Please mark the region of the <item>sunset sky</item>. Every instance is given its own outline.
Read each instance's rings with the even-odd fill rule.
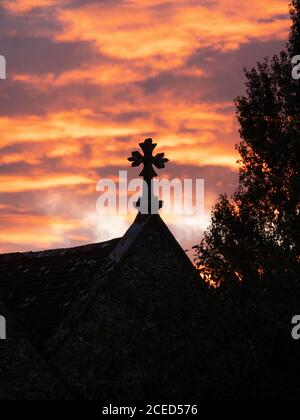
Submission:
[[[141,140],[151,136],[158,144],[157,152],[164,151],[170,162],[162,175],[171,178],[204,178],[206,216],[200,220],[194,217],[163,217],[183,247],[188,247],[200,240],[203,230],[208,225],[210,210],[220,193],[233,191],[237,182],[237,156],[234,146],[238,139],[238,126],[235,119],[233,99],[244,92],[243,67],[250,67],[267,55],[271,56],[282,49],[287,38],[289,23],[287,0],[241,2],[236,0],[19,0],[0,0],[0,53],[7,59],[7,80],[0,80],[0,253],[70,246],[105,240],[122,235],[133,219],[133,215],[102,217],[96,213],[96,182],[102,178],[117,178],[119,170],[129,169],[127,158]],[[138,176],[139,170],[130,170],[131,176]]]

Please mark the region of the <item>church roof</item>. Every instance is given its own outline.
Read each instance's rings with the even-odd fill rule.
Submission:
[[[92,295],[92,290],[113,272],[115,268],[120,266],[139,238],[146,235],[149,241],[153,240],[149,232],[156,230],[167,240],[168,247],[173,249],[181,262],[188,270],[194,271],[194,267],[191,262],[159,215],[143,215],[139,213],[133,223],[123,237],[100,243],[90,244],[72,248],[48,250],[37,252],[13,253],[0,255],[0,299],[14,316],[27,330],[37,343],[42,343],[53,337],[62,325],[68,322],[67,314],[74,311],[74,305],[82,309],[88,296]],[[141,249],[140,256],[136,255],[138,265],[143,266],[146,257]],[[160,256],[162,259],[167,249],[161,249]]]
[[[91,244],[65,249],[56,249],[37,252],[15,253],[0,255],[0,299],[5,302],[10,311],[30,329],[36,337],[43,340],[48,338],[58,326],[78,296],[87,289],[91,281],[109,255],[118,243],[120,239],[114,239],[106,242]]]
[[[119,362],[127,354],[136,353],[137,346],[141,346],[139,357],[143,360],[155,357],[145,356],[143,335],[149,330],[162,341],[168,331],[178,331],[178,325],[184,325],[187,314],[194,306],[193,301],[198,292],[195,268],[166,225],[159,215],[143,215],[139,213],[123,237],[102,243],[86,245],[74,248],[0,255],[0,311],[7,320],[7,339],[4,344],[5,357],[0,364],[0,370],[8,366],[10,378],[18,378],[17,385],[9,384],[10,395],[25,395],[27,399],[39,397],[43,399],[80,398],[97,398],[99,383],[103,392],[103,382],[109,393],[112,387],[116,390],[126,388],[119,376],[121,371],[106,367],[112,363],[117,366]],[[137,381],[134,364],[129,364],[127,375],[133,375],[133,382]],[[178,332],[167,333],[179,344],[181,339],[176,339]],[[0,398],[6,398],[6,390],[0,387]],[[25,368],[19,369],[17,361],[21,363]],[[102,365],[97,363],[100,357],[104,361]],[[104,371],[97,372],[103,364]],[[78,373],[83,366],[84,372]]]

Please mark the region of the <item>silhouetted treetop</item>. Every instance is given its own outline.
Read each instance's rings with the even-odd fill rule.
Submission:
[[[204,280],[219,283],[244,283],[259,284],[262,279],[283,281],[287,277],[296,279],[299,273],[299,251],[300,174],[300,81],[292,78],[291,54],[300,53],[300,1],[296,0],[291,7],[292,28],[287,49],[271,59],[266,59],[251,70],[246,70],[246,94],[236,99],[236,112],[240,127],[241,142],[236,146],[240,154],[240,177],[238,189],[232,198],[222,196],[212,212],[212,224],[200,245],[196,246],[196,261]]]

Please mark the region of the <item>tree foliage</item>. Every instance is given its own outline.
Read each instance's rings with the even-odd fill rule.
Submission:
[[[238,187],[232,198],[222,194],[213,210],[211,225],[200,244],[195,246],[196,262],[201,276],[206,284],[212,285],[210,307],[212,315],[206,329],[206,337],[211,349],[208,358],[215,380],[208,381],[207,391],[211,387],[211,396],[217,392],[221,398],[252,398],[300,399],[298,380],[300,343],[291,338],[291,318],[300,312],[300,148],[300,81],[292,78],[292,56],[300,54],[300,0],[294,0],[290,8],[292,27],[286,49],[271,59],[266,58],[254,68],[245,71],[246,79],[246,94],[236,99],[236,113],[240,128],[240,143],[236,146],[240,156],[240,174]]]
[[[240,126],[240,143],[236,146],[241,156],[239,186],[233,197],[221,196],[212,213],[212,223],[201,244],[195,247],[197,255],[196,261],[202,276],[207,281],[212,281],[218,284],[247,283],[253,286],[262,282],[283,281],[286,277],[296,279],[299,273],[300,185],[300,82],[291,77],[292,67],[291,60],[297,50],[300,55],[300,1],[293,1],[291,15],[293,24],[286,50],[271,59],[266,59],[255,68],[246,71],[246,94],[236,99],[237,116]]]

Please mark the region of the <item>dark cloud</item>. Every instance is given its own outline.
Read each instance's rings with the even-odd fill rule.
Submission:
[[[31,74],[31,75],[52,73],[57,76],[66,71],[79,68],[86,64],[92,65],[101,62],[101,56],[96,51],[92,44],[84,41],[68,42],[63,42],[57,43],[46,37],[2,36],[0,40],[2,47],[1,51],[6,58],[8,65],[8,71],[11,75],[21,73]]]
[[[271,41],[269,42],[254,42],[246,44],[242,44],[239,49],[224,52],[206,48],[201,48],[190,57],[183,68],[160,73],[154,77],[149,78],[137,84],[142,90],[145,95],[158,95],[162,91],[174,92],[174,97],[185,99],[189,102],[197,103],[227,101],[232,101],[237,96],[243,93],[245,88],[244,67],[249,68],[253,67],[266,56],[272,56],[279,53],[284,47],[284,43],[279,41]],[[205,76],[183,75],[192,69],[198,69],[204,71]]]
[[[123,1],[125,0],[66,0],[65,8],[78,8],[83,7],[89,5],[94,5],[92,4],[99,5],[112,6],[119,5],[125,2]]]
[[[201,166],[193,165],[178,165],[174,163],[170,162],[167,172],[170,178],[174,178],[178,177],[181,179],[204,179],[205,183],[205,189],[211,193],[217,196],[223,193],[232,194],[234,191],[238,183],[238,173],[235,171],[227,167],[215,165],[205,165]]]
[[[286,20],[287,18],[287,14],[277,14],[279,15],[275,15],[271,17],[262,19],[258,19],[258,22],[265,23],[270,23],[280,20]]]
[[[6,81],[0,85],[0,116],[14,116],[31,115],[42,116],[52,112],[66,110],[75,110],[85,107],[89,108],[95,106],[98,110],[101,103],[105,103],[105,90],[99,86],[89,83],[82,82],[60,86],[53,86],[49,85],[45,90],[25,82],[17,81],[12,81],[8,78]]]
[[[62,30],[62,26],[56,17],[56,10],[53,8],[36,8],[25,13],[21,14],[11,14],[0,5],[0,40],[2,44],[1,37],[12,33],[16,36],[22,37],[31,36],[34,34],[42,34],[50,36],[55,34]]]
[[[5,56],[7,62],[8,72],[8,77],[20,73],[25,73],[31,75],[38,75],[51,73],[57,76],[66,71],[80,68],[86,65],[92,66],[109,60],[100,54],[92,42],[81,41],[59,42],[54,42],[54,36],[60,33],[63,29],[56,15],[56,11],[52,8],[34,9],[22,15],[11,15],[0,6],[0,53]]]
[[[144,112],[134,111],[136,112],[130,112],[118,113],[118,114],[114,116],[114,120],[116,120],[120,122],[131,122],[138,119],[144,119],[144,120],[150,117],[150,113]]]
[[[253,42],[241,45],[239,49],[231,51],[224,52],[206,49],[200,49],[187,61],[187,67],[194,66],[201,68],[209,77],[199,80],[198,84],[199,88],[199,100],[203,100],[207,102],[222,101],[230,101],[245,91],[245,85],[244,68],[250,68],[255,67],[258,61],[262,61],[267,56],[271,57],[284,49],[284,42],[280,41],[271,41],[267,42]]]

